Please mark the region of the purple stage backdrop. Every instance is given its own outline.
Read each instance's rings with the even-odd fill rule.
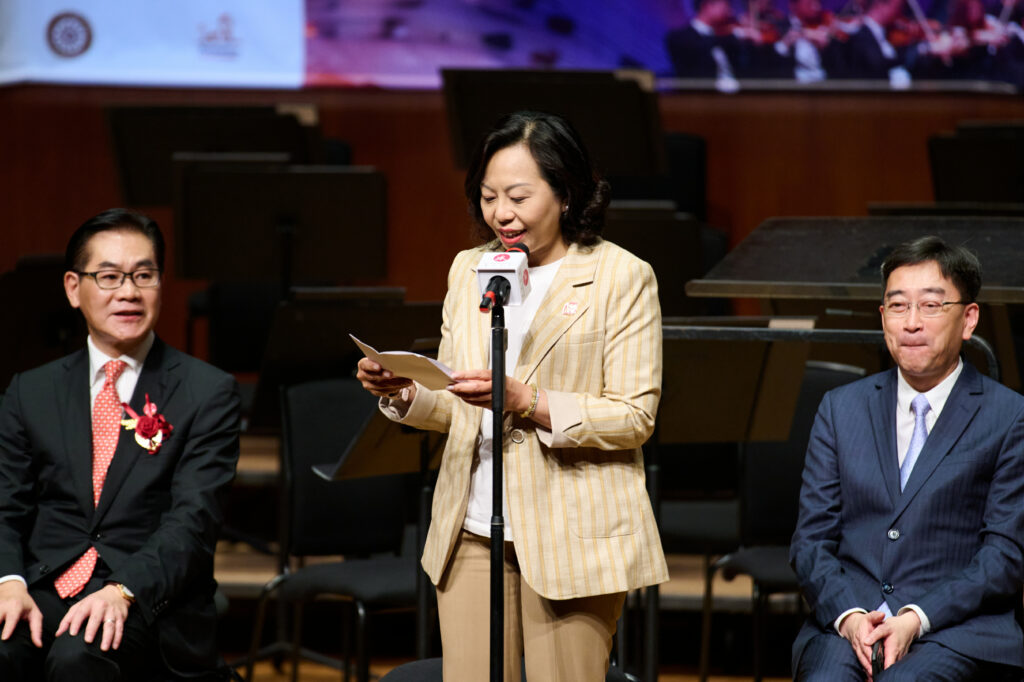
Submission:
[[[866,0],[553,0],[306,0],[306,84],[311,85],[369,85],[383,87],[438,87],[440,67],[587,69],[648,68],[668,87],[714,86],[732,90],[748,83],[774,87],[796,87],[824,82],[839,87],[876,86],[905,88],[922,81],[943,83],[953,88],[992,82],[997,88],[1019,87],[1024,77],[1024,33],[1014,0]]]

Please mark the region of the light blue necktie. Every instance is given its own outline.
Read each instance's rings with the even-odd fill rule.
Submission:
[[[905,487],[906,483],[927,438],[926,415],[931,408],[925,395],[919,394],[913,399],[911,407],[915,415],[915,423],[913,435],[903,463],[900,469],[900,482],[901,492]]]

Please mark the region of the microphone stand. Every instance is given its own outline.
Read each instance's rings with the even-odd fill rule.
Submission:
[[[498,295],[491,308],[492,417],[492,446],[493,450],[492,491],[492,509],[490,555],[491,560],[490,573],[490,682],[503,682],[504,586],[503,560],[504,550],[503,485],[503,419],[505,392],[505,353],[507,341],[502,297]]]

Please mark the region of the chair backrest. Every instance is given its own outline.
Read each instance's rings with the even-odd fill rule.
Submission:
[[[285,511],[282,545],[287,554],[301,556],[344,554],[350,556],[399,551],[405,523],[410,519],[411,499],[415,478],[407,475],[394,475],[329,482],[315,473],[311,467],[337,461],[348,445],[359,436],[364,427],[377,410],[377,399],[366,391],[354,377],[307,382],[282,388],[282,470],[284,485],[283,503]]]
[[[741,457],[741,535],[744,546],[775,544],[780,545],[788,544],[797,522],[803,465],[810,434],[819,405],[825,393],[837,387],[863,377],[865,372],[862,368],[836,363],[807,361],[791,425],[789,440],[781,442],[761,442],[745,444]]]

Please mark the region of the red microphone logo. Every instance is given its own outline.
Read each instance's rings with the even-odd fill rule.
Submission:
[[[494,256],[494,262],[503,262],[509,260],[510,258],[509,254],[505,253],[501,253]]]

